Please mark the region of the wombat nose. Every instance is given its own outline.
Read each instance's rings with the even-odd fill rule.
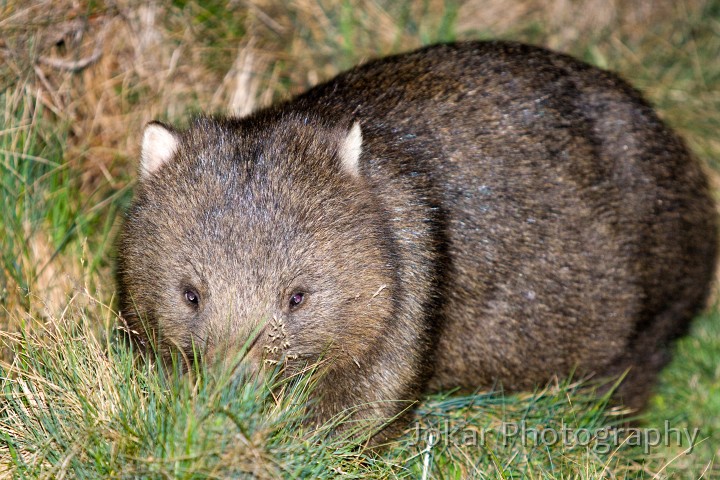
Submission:
[[[261,348],[257,345],[259,337],[258,332],[253,332],[223,331],[222,333],[218,332],[210,338],[208,340],[203,353],[203,360],[206,364],[216,366],[219,368],[236,368],[241,364],[255,371],[259,370],[262,362]]]
[[[203,357],[203,361],[212,368],[222,371],[227,371],[246,370],[252,372],[259,372],[261,363],[259,356],[255,354],[255,348],[249,348],[247,342],[241,340],[233,341],[230,339],[224,339],[223,341],[215,342],[207,347]]]

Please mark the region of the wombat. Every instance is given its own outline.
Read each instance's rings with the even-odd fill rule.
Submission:
[[[247,364],[280,363],[289,372],[321,360],[325,368],[315,391],[314,418],[324,419],[353,406],[356,418],[391,418],[426,391],[455,388],[470,390],[498,385],[509,391],[527,389],[567,375],[613,377],[629,371],[615,397],[629,407],[643,407],[660,368],[667,362],[669,342],[684,332],[706,301],[717,255],[717,217],[705,175],[679,138],[662,122],[639,93],[615,75],[561,54],[517,43],[492,41],[436,45],[355,67],[293,99],[240,118],[200,117],[183,131],[153,121],[146,127],[142,142],[140,179],[119,240],[118,279],[122,314],[134,330],[155,338],[163,351],[199,349],[205,361],[216,362],[229,355],[229,349],[248,345]]]

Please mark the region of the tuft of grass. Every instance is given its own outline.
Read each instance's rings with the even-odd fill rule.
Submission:
[[[4,128],[0,132],[0,153],[2,160],[0,164],[0,179],[2,187],[0,198],[4,207],[4,215],[0,230],[0,242],[3,246],[0,276],[3,285],[2,302],[12,308],[17,301],[25,308],[29,307],[27,295],[43,267],[37,264],[41,259],[35,258],[33,250],[45,249],[51,252],[61,244],[64,233],[69,229],[67,212],[72,209],[69,196],[59,186],[63,184],[65,173],[61,162],[63,141],[53,129],[42,130],[39,126],[42,108],[21,91],[5,91],[0,97]],[[38,236],[44,236],[45,245],[40,246],[30,243]],[[13,296],[14,285],[25,295]]]
[[[0,228],[0,307],[8,312],[24,311],[32,315],[44,316],[51,312],[58,312],[64,307],[67,293],[78,285],[96,278],[100,269],[108,266],[107,252],[112,241],[112,226],[119,206],[115,202],[118,192],[102,199],[97,190],[86,195],[81,192],[80,173],[72,160],[67,158],[65,150],[67,130],[53,122],[52,115],[48,115],[40,98],[22,87],[0,92],[0,105],[3,127],[0,131],[0,201],[3,205],[3,216]],[[0,325],[1,329],[13,329],[13,323],[6,321],[12,317],[3,316]]]
[[[676,347],[674,360],[661,375],[657,394],[643,424],[649,427],[662,428],[666,421],[679,428],[698,429],[700,442],[691,453],[677,445],[662,445],[662,455],[668,460],[674,460],[663,469],[674,478],[716,478],[720,473],[720,393],[720,313],[717,306],[696,320],[690,335],[680,340]]]
[[[362,448],[363,436],[351,441],[328,436],[332,423],[310,431],[302,423],[312,376],[274,384],[251,378],[231,368],[211,370],[200,366],[190,375],[181,375],[178,369],[163,370],[162,363],[143,361],[115,331],[117,319],[111,309],[79,294],[72,299],[64,315],[49,322],[30,322],[16,334],[3,334],[3,341],[14,353],[13,361],[0,364],[2,400],[0,411],[0,472],[20,478],[102,478],[113,477],[228,478],[249,475],[259,478],[297,477],[326,478],[341,469],[355,471],[358,478],[368,475],[385,477],[394,467],[367,461]],[[99,330],[95,322],[102,315],[104,327]]]
[[[439,396],[429,399],[418,410],[419,416],[411,432],[400,440],[401,448],[413,453],[402,456],[413,476],[425,478],[544,478],[652,478],[652,460],[645,458],[641,444],[627,441],[632,434],[621,422],[621,411],[607,408],[607,397],[598,396],[590,385],[570,381],[553,385],[531,394],[507,396],[497,392],[460,397]]]

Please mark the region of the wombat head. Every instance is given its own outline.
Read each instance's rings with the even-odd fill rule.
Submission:
[[[332,125],[314,117],[267,114],[246,119],[199,118],[184,132],[153,122],[146,127],[143,138],[139,182],[121,234],[118,252],[118,278],[122,316],[141,337],[154,336],[164,354],[178,348],[188,354],[192,351],[219,361],[229,348],[238,349],[249,343],[251,363],[287,361],[312,361],[328,355],[350,362],[372,347],[373,339],[381,335],[392,310],[393,275],[392,258],[376,203],[361,173],[362,138],[359,124]]]

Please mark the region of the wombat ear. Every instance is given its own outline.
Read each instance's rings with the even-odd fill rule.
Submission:
[[[159,122],[153,122],[148,123],[144,129],[141,150],[140,174],[142,178],[146,178],[150,175],[155,172],[172,158],[177,149],[178,143],[177,133],[169,127]]]
[[[339,151],[339,158],[344,171],[353,176],[359,176],[359,159],[362,149],[362,135],[359,122],[356,121],[342,141]]]

